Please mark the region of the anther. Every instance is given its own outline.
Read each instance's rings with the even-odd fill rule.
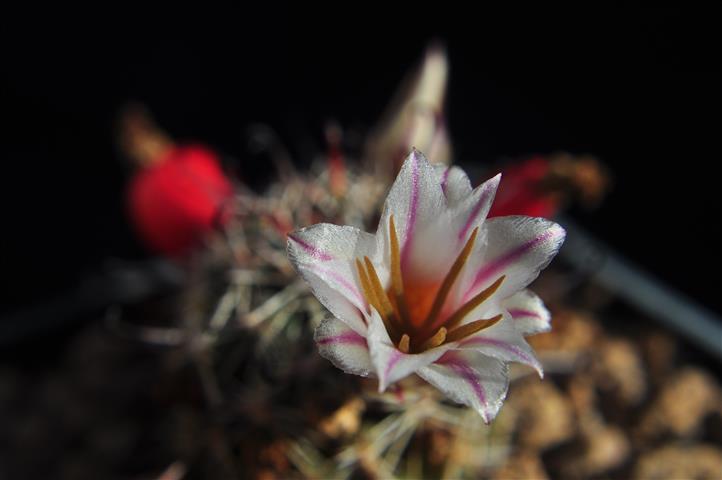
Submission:
[[[446,276],[436,296],[431,309],[425,321],[425,325],[432,326],[442,308],[447,297],[454,283],[468,259],[470,255],[480,227],[476,227]]]
[[[449,333],[446,337],[446,342],[453,342],[461,340],[473,334],[490,327],[499,322],[504,316],[500,314],[489,319],[485,319],[474,321],[458,327],[451,331]]]
[[[378,304],[376,307],[383,320],[388,332],[392,338],[399,338],[397,329],[395,323],[395,315],[394,308],[384,290],[377,273],[370,259],[366,256],[364,260],[371,290]]]
[[[397,316],[402,324],[408,324],[410,321],[410,313],[404,295],[403,280],[400,262],[400,249],[393,215],[390,215],[389,222],[390,251],[391,255],[391,290],[394,297]]]
[[[424,342],[420,347],[420,351],[425,351],[438,346],[444,343],[447,337],[447,330],[445,327],[441,327],[436,334]]]
[[[363,265],[357,258],[356,260],[356,265],[364,295],[369,306],[369,314],[370,312],[370,308],[373,307],[380,311],[374,292],[371,286],[370,281]]]
[[[410,342],[410,338],[408,334],[403,334],[398,344],[398,350],[399,350],[404,353],[408,353],[409,352]]]
[[[497,291],[505,279],[504,274],[491,285],[463,305],[453,314],[449,318],[445,323],[445,325],[448,329],[452,329],[458,325],[465,317]]]

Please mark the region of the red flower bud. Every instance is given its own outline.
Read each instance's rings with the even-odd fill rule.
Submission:
[[[143,241],[153,251],[174,257],[182,257],[200,245],[205,235],[223,225],[229,218],[228,206],[233,195],[232,184],[221,168],[216,154],[201,145],[173,146],[163,152],[158,160],[136,172],[128,187],[126,200],[132,223]]]

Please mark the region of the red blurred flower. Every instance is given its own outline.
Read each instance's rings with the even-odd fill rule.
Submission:
[[[489,217],[512,215],[521,215],[550,218],[554,217],[560,206],[560,196],[543,187],[550,172],[550,161],[542,157],[533,157],[523,162],[511,165],[502,171],[502,179],[490,212]]]
[[[232,184],[221,168],[216,153],[200,145],[171,146],[163,151],[151,164],[139,169],[129,183],[126,200],[132,223],[145,244],[155,252],[175,257],[182,257],[200,245],[204,236],[225,223],[229,213],[227,208],[233,195]]]

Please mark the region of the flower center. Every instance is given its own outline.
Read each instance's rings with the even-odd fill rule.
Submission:
[[[425,320],[428,316],[441,285],[439,281],[420,280],[415,277],[407,278],[403,285],[403,297],[408,305],[409,321],[413,327],[417,329],[422,327]],[[392,300],[392,302],[396,302],[396,296],[391,288],[388,288],[387,293]]]
[[[461,324],[465,317],[494,293],[504,281],[505,276],[499,277],[494,283],[448,315],[445,311],[444,305],[449,294],[470,256],[480,228],[476,227],[446,275],[442,282],[419,281],[413,278],[404,280],[400,259],[400,250],[393,215],[390,215],[389,231],[391,258],[391,280],[389,288],[385,290],[372,263],[368,257],[355,260],[363,292],[369,308],[373,307],[378,311],[390,337],[399,350],[405,353],[419,353],[446,343],[458,341],[494,324],[501,320],[502,315]]]

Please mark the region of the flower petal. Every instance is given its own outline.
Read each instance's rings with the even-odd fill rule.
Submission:
[[[366,308],[366,303],[358,284],[354,264],[355,258],[366,256],[375,257],[376,243],[373,235],[361,231],[353,227],[344,227],[328,224],[319,224],[311,227],[299,230],[289,235],[287,247],[289,258],[296,269],[309,284],[314,294],[333,315],[345,322],[357,332],[364,333],[366,328],[362,313]]]
[[[446,199],[432,167],[422,153],[414,149],[406,159],[387,197],[376,236],[379,243],[379,251],[383,253],[383,258],[389,258],[389,244],[388,233],[389,217],[393,215],[401,246],[401,257],[402,265],[407,264],[416,233],[426,225],[437,220],[442,213],[446,211]]]
[[[356,289],[355,285],[347,284],[342,275],[334,270],[312,264],[300,264],[295,267],[310,287],[312,292],[324,307],[334,316],[345,323],[359,334],[365,335],[367,328],[363,312],[366,306],[359,306],[360,300],[349,301],[349,296],[353,298],[362,296]],[[352,293],[341,293],[345,287],[353,288]]]
[[[374,372],[365,338],[350,328],[342,321],[333,317],[326,317],[316,329],[314,336],[320,355],[330,361],[333,365],[347,373],[363,376],[368,376]]]
[[[435,361],[445,353],[452,348],[453,344],[439,346],[419,354],[405,354],[398,350],[391,341],[380,317],[373,308],[369,323],[367,340],[372,362],[379,380],[379,392],[383,392],[391,384],[411,374]]]
[[[517,329],[522,335],[527,336],[550,331],[551,327],[550,321],[551,317],[550,313],[542,301],[535,293],[525,288],[502,302],[502,306],[508,311],[512,318],[514,324]]]
[[[460,168],[456,166],[451,166],[435,164],[434,168],[437,179],[446,198],[448,206],[453,207],[473,193],[472,192],[471,182],[465,172]]]
[[[463,247],[463,243],[458,243],[450,240],[449,232],[457,230],[454,219],[448,210],[439,214],[434,222],[423,226],[419,226],[413,242],[405,253],[407,262],[404,266],[404,270],[407,275],[419,278],[443,278],[459,253]]]
[[[566,234],[563,228],[557,224],[546,219],[520,216],[490,218],[484,222],[483,233],[484,240],[472,256],[468,264],[480,266],[464,280],[465,288],[464,300],[468,299],[489,286],[502,275],[507,276],[496,294],[497,298],[506,298],[524,288],[538,276],[541,269],[545,268],[556,254],[563,243]]]
[[[501,321],[459,342],[455,349],[463,350],[470,349],[507,362],[512,361],[522,363],[530,366],[536,370],[540,377],[543,377],[543,369],[532,348],[525,340],[522,334],[515,327],[510,315],[506,313]]]
[[[372,256],[375,249],[375,237],[371,234],[362,231],[356,227],[335,225],[326,223],[322,223],[298,230],[288,235],[288,251],[292,262],[311,263],[309,262],[351,261],[359,257],[366,255]]]
[[[502,175],[498,174],[477,187],[454,207],[454,215],[456,219],[457,227],[456,231],[457,242],[464,243],[475,227],[479,226],[484,222],[491,207],[493,201]]]
[[[473,408],[481,415],[484,421],[488,423],[494,418],[501,407],[507,392],[509,383],[506,364],[500,360],[486,356],[477,352],[468,351],[451,351],[447,353],[434,363],[420,369],[417,374],[443,392],[446,396],[455,401]]]

